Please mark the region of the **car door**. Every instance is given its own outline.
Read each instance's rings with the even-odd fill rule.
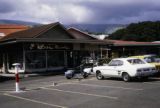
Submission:
[[[117,77],[119,76],[119,71],[121,67],[123,64],[123,62],[119,60],[112,60],[108,65],[108,67],[103,70],[104,72],[105,77],[106,76]]]
[[[121,72],[125,69],[124,64],[124,62],[120,60],[117,60],[116,62],[117,64],[114,68],[114,76],[117,77],[121,77]]]

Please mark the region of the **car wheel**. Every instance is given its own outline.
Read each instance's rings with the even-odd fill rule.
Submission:
[[[84,72],[80,73],[82,74],[83,78],[87,78],[88,77],[88,73]]]
[[[71,79],[73,77],[70,76],[66,76],[67,79]]]
[[[128,73],[124,73],[123,72],[122,77],[125,82],[129,82],[131,78],[130,77]]]
[[[96,71],[96,77],[99,81],[100,80],[104,79],[104,77],[99,70],[97,73]]]

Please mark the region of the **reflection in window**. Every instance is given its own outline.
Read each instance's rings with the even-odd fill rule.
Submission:
[[[56,67],[63,66],[64,66],[64,62],[65,64],[64,59],[64,51],[48,51],[47,54],[47,60],[48,68]]]
[[[123,65],[123,61],[117,60],[112,60],[109,64],[109,66],[122,66]]]
[[[145,62],[144,62],[140,59],[128,59],[130,60],[126,60],[131,64],[145,64]]]
[[[9,69],[14,69],[14,68],[13,64],[16,63],[20,63],[21,65],[20,64],[20,69],[23,69],[23,53],[21,52],[15,52],[13,53],[14,52],[8,54],[8,63]]]
[[[156,60],[154,56],[150,57],[145,57],[144,60],[149,63],[157,62],[156,61]]]
[[[34,52],[27,52],[26,55],[26,68],[29,69],[36,69],[45,68],[46,66],[46,62],[45,57],[46,59],[45,52],[36,51]]]
[[[44,68],[42,69],[46,68],[46,63],[47,61],[47,66],[48,70],[50,68],[64,66],[65,62],[64,61],[64,51],[47,51],[47,54],[46,51],[30,51],[32,52],[28,52],[24,55],[26,55],[26,68],[29,69],[40,69]]]

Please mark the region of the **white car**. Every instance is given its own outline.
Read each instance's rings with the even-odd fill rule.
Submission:
[[[108,65],[104,66],[98,66],[93,68],[93,72],[95,73],[98,80],[100,80],[104,78],[105,77],[116,77],[121,78],[125,81],[131,81],[129,80],[133,77],[146,77],[146,78],[153,75],[157,72],[156,67],[150,64],[149,64],[141,59],[133,58],[119,58],[115,59],[112,59],[109,63]]]

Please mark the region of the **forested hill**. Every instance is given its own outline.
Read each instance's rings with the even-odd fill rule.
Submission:
[[[144,21],[146,22],[133,23],[128,25],[126,28],[118,30],[110,35],[108,38],[110,39],[119,40],[123,40],[138,41],[144,41],[148,42],[153,41],[160,41],[160,21],[153,22],[149,21]]]
[[[23,25],[31,26],[40,25],[40,23],[30,22],[26,21],[14,20],[0,19],[0,24],[10,24]]]

